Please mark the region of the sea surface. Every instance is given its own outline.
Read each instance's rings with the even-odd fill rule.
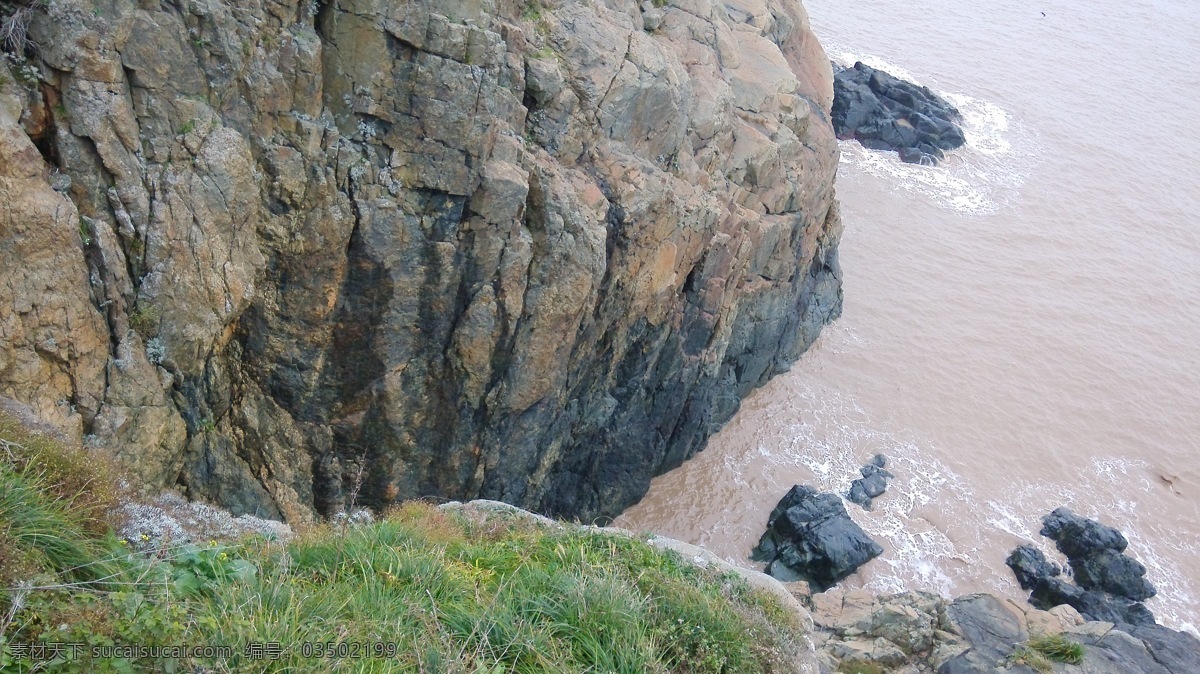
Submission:
[[[969,144],[938,168],[902,165],[895,156],[844,142],[837,184],[845,223],[842,251],[845,313],[791,369],[752,395],[706,450],[680,468],[655,480],[648,496],[617,519],[618,525],[691,541],[745,566],[773,505],[796,482],[845,493],[861,464],[878,452],[888,456],[897,479],[869,512],[847,503],[852,515],[887,551],[844,584],[886,591],[926,589],[953,595],[980,590],[1024,597],[1002,560],[1019,543],[1032,542],[1057,555],[1038,533],[1041,515],[1061,505],[1121,528],[1160,594],[1146,603],[1165,625],[1195,631],[1200,625],[1200,131],[1200,4],[1190,0],[1039,0],[1020,2],[933,0],[919,4],[864,0],[806,0],[813,26],[832,59],[849,65],[858,60],[930,87],[962,110]]]

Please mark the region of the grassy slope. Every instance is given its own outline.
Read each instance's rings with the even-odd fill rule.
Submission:
[[[0,536],[7,560],[0,560],[0,583],[9,588],[0,600],[0,671],[30,671],[18,644],[33,642],[69,642],[89,645],[232,646],[233,658],[188,657],[177,660],[147,657],[63,658],[51,669],[61,671],[510,672],[792,672],[800,638],[800,625],[774,598],[749,588],[738,578],[699,569],[633,538],[569,527],[546,527],[524,518],[469,509],[456,514],[419,503],[404,504],[373,524],[310,529],[288,544],[262,540],[175,546],[150,557],[131,552],[101,525],[113,502],[88,462],[62,459],[79,455],[0,422],[8,453],[0,451]],[[281,645],[276,659],[252,659],[245,650],[252,643]]]

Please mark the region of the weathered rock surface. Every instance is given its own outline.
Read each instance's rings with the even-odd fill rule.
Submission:
[[[846,664],[863,663],[884,667],[884,671],[908,674],[936,671],[940,674],[991,674],[1003,672],[1031,674],[1036,671],[1016,657],[1018,648],[1036,636],[1059,635],[1083,645],[1084,660],[1078,665],[1051,662],[1052,671],[1094,674],[1180,674],[1200,671],[1200,639],[1159,626],[1116,626],[1106,622],[1087,621],[1066,605],[1047,612],[985,594],[968,595],[951,600],[921,591],[879,596],[865,590],[833,590],[806,598],[814,625],[813,640],[825,671],[843,671]]]
[[[1155,617],[1141,602],[1156,595],[1156,588],[1144,577],[1147,569],[1140,563],[1123,553],[1128,544],[1124,536],[1116,529],[1077,515],[1065,508],[1059,508],[1043,518],[1041,534],[1055,540],[1057,549],[1066,555],[1075,583],[1060,577],[1061,567],[1048,561],[1040,551],[1029,545],[1018,546],[1005,562],[1013,570],[1022,589],[1031,590],[1030,602],[1042,609],[1064,604],[1072,606],[1089,619],[1135,625],[1155,625]]]
[[[766,573],[785,581],[805,580],[819,593],[848,576],[865,563],[882,554],[883,549],[850,518],[840,497],[829,493],[819,493],[807,486],[795,485],[779,502],[769,517],[766,530],[752,554],[752,559],[766,563]]]
[[[833,73],[796,0],[681,1],[659,8],[621,0],[582,2],[299,0],[58,1],[36,5],[29,64],[0,58],[0,394],[21,401],[68,435],[111,449],[151,488],[175,486],[241,514],[300,521],[356,503],[381,506],[404,497],[493,498],[582,519],[616,513],[645,493],[651,477],[681,463],[733,414],[743,396],[789,365],[842,308],[837,248],[841,227],[832,186],[838,151],[830,122]]]
[[[966,138],[958,125],[961,115],[956,108],[927,88],[910,83],[858,62],[851,68],[836,67],[832,119],[839,138],[858,140],[863,146],[873,149],[897,151],[904,162],[933,165],[943,158],[945,152],[963,146]]]

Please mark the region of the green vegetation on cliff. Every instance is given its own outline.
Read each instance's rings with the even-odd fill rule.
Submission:
[[[800,629],[796,616],[737,576],[701,569],[632,537],[543,523],[524,513],[472,508],[448,510],[417,502],[403,504],[371,524],[326,524],[303,531],[287,544],[260,538],[222,543],[165,545],[149,554],[131,551],[139,541],[120,541],[109,531],[116,518],[110,479],[82,454],[3,424],[4,451],[0,456],[0,529],[4,594],[0,602],[0,671],[32,671],[28,644],[84,644],[77,654],[64,647],[52,671],[181,671],[644,672],[765,672],[789,668],[798,648]],[[112,647],[229,646],[231,652],[163,658],[131,651],[93,659],[93,649]]]

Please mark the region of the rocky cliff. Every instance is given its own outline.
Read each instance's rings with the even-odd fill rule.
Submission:
[[[613,514],[643,495],[650,479],[697,452],[748,392],[788,366],[840,311],[839,218],[832,185],[838,152],[828,117],[832,95],[830,67],[797,0],[674,0],[667,6],[619,0],[560,2],[489,0],[140,0],[0,0],[6,28],[28,26],[28,44],[13,30],[0,69],[0,392],[23,402],[63,431],[115,453],[150,487],[174,485],[239,512],[298,521],[342,508],[352,496],[368,506],[421,495],[504,500],[546,513],[587,518]]]

